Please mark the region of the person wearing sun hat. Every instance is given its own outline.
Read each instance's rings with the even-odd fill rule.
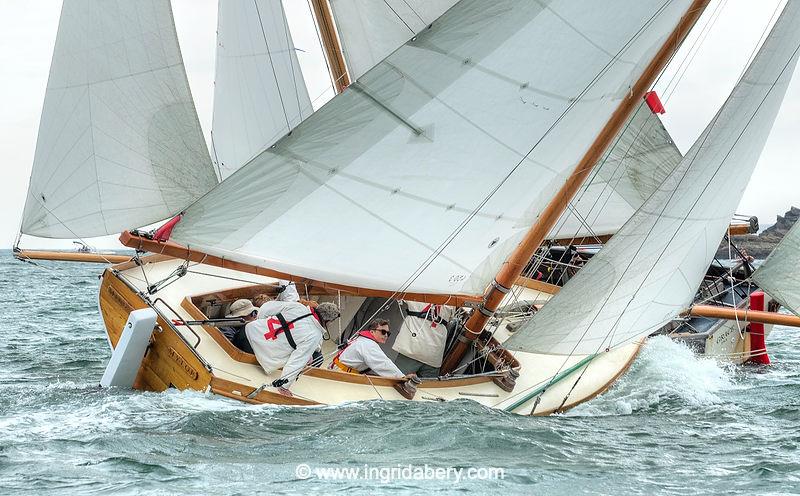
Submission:
[[[218,328],[227,339],[231,341],[236,345],[236,335],[244,326],[247,322],[254,320],[257,313],[257,308],[247,299],[238,299],[231,304],[225,317],[226,319],[243,318],[245,319],[244,324],[225,326]]]

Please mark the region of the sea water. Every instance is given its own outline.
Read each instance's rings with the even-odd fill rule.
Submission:
[[[608,393],[563,415],[535,419],[492,410],[467,400],[448,403],[363,402],[336,407],[299,408],[249,405],[197,392],[145,393],[97,387],[110,352],[97,308],[98,265],[43,262],[37,266],[14,261],[7,251],[0,254],[0,495],[27,494],[375,494],[466,493],[489,494],[800,494],[800,330],[777,327],[768,339],[771,367],[734,367],[694,356],[688,349],[665,338],[652,340],[626,375]]]

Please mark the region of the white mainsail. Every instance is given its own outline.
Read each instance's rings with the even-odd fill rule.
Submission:
[[[683,157],[659,118],[644,101],[635,111],[633,115],[595,167],[592,174],[576,195],[550,234],[549,238],[571,239],[614,234],[656,190],[681,161]]]
[[[331,0],[330,4],[335,20],[350,78],[353,82],[384,59],[395,50],[429,25],[459,0]]]
[[[657,116],[643,103],[637,110],[598,165],[597,172],[592,175],[575,198],[570,208],[557,223],[550,237],[577,238],[606,235],[615,233],[680,161],[682,156]],[[332,0],[331,4],[351,78],[355,80],[412,37],[424,29],[455,4],[457,0]]]
[[[431,26],[389,56],[283,138],[193,205],[173,234],[174,241],[211,254],[319,280],[392,291],[481,294],[498,269],[572,170],[684,13],[690,1],[616,0],[599,12],[590,1],[565,0],[548,2],[462,0]]]
[[[509,349],[544,353],[585,355],[616,347],[647,335],[676,317],[689,306],[745,189],[774,121],[796,64],[800,39],[800,1],[790,1],[756,57],[721,109],[676,169],[602,250],[538,313],[506,343]]]
[[[281,0],[220,0],[218,6],[217,52],[212,132],[214,152],[221,178],[227,177],[250,159],[282,137],[313,112],[312,106],[300,68]]]
[[[169,0],[71,0],[64,1],[45,98],[34,161],[23,217],[22,233],[49,238],[91,237],[116,233],[132,226],[143,226],[171,216],[217,184],[191,95],[179,47]]]
[[[800,316],[800,273],[800,222],[797,222],[786,234],[779,244],[775,247],[763,264],[757,269],[752,278],[757,284],[771,296],[795,314]]]

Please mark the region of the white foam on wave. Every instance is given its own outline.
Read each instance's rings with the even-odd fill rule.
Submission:
[[[655,406],[664,401],[676,402],[680,406],[700,406],[721,403],[719,393],[733,388],[732,371],[711,358],[706,358],[695,354],[684,344],[676,342],[665,336],[658,336],[648,340],[630,371],[609,391],[596,399],[578,407],[571,413],[575,415],[611,415],[628,414]]]
[[[58,382],[39,389],[43,393],[47,390],[68,393],[57,402],[44,405],[39,409],[7,417],[0,417],[0,440],[23,437],[34,437],[41,440],[56,439],[77,439],[135,428],[157,428],[161,425],[195,414],[221,414],[229,412],[243,411],[260,416],[271,416],[282,407],[271,405],[253,405],[198,391],[180,391],[173,389],[160,393],[149,393],[111,388],[107,389],[91,388],[71,382]]]

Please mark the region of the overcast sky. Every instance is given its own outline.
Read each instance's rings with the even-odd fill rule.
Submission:
[[[18,231],[33,158],[39,122],[61,5],[61,0],[0,0],[0,154],[4,175],[0,184],[0,248],[11,247]],[[728,95],[782,0],[714,0],[668,71],[662,77],[656,87],[666,106],[665,125],[682,151],[686,151]],[[796,74],[764,153],[737,212],[760,217],[762,225],[770,224],[791,205],[800,206],[799,180],[795,159],[800,153],[800,78]],[[210,131],[212,108],[217,0],[172,0],[178,34],[190,83],[200,120],[207,138]],[[331,96],[306,0],[284,0],[304,74],[309,85],[309,92],[317,107]],[[69,246],[70,242],[53,243],[25,237],[22,247]],[[110,247],[119,246],[114,237],[91,241],[95,246]],[[714,22],[700,44],[694,44],[698,32],[710,22]],[[691,59],[688,68],[677,64]],[[687,56],[692,46],[697,49]]]

